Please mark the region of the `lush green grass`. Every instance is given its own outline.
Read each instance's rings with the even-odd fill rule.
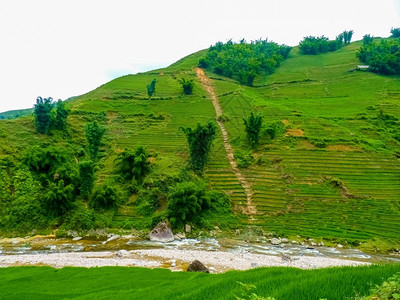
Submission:
[[[388,116],[400,119],[400,77],[352,71],[359,63],[354,55],[362,42],[356,42],[335,52],[313,56],[301,56],[296,47],[273,75],[256,77],[253,87],[245,87],[232,80],[210,73],[224,113],[228,120],[225,124],[234,150],[250,151],[244,135],[243,119],[253,111],[264,115],[264,122],[285,121],[287,133],[271,141],[263,136],[262,143],[254,153],[254,163],[242,172],[251,184],[254,191],[253,201],[258,211],[254,225],[259,225],[266,231],[288,236],[297,236],[330,239],[334,242],[366,243],[363,247],[389,250],[400,244],[400,162],[393,154],[400,151],[400,143],[394,138],[398,132],[398,120],[391,123]],[[123,76],[67,103],[71,111],[67,133],[54,132],[49,136],[35,134],[33,116],[0,121],[0,158],[7,156],[19,159],[24,151],[33,145],[45,142],[68,148],[84,147],[85,141],[83,126],[87,122],[98,118],[107,129],[102,149],[97,184],[116,176],[113,169],[116,156],[121,150],[141,144],[154,156],[151,173],[146,180],[151,181],[160,176],[176,175],[187,163],[188,149],[185,137],[180,127],[191,127],[215,118],[215,112],[208,94],[202,87],[193,70],[199,59],[206,54],[204,50],[186,57],[167,68],[140,74]],[[235,208],[246,205],[245,193],[229,164],[220,132],[218,133],[205,173],[211,187],[228,193]],[[131,205],[135,200],[134,195],[127,204],[120,209],[116,217],[117,224],[142,219]],[[195,86],[193,96],[184,96],[178,78],[194,79]],[[145,86],[157,78],[156,93],[149,101]],[[342,181],[343,187],[336,187],[329,182],[329,178]],[[243,224],[249,223],[247,216],[239,215]]]
[[[371,288],[387,279],[400,270],[400,265],[333,268],[313,270],[303,270],[291,268],[261,268],[243,272],[233,271],[221,274],[207,274],[176,272],[160,269],[147,269],[122,267],[84,268],[71,268],[55,269],[47,267],[20,267],[0,269],[0,292],[1,298],[8,299],[112,299],[234,299],[234,295],[240,295],[241,291],[238,281],[247,284],[254,284],[257,288],[254,292],[260,296],[270,296],[280,300],[287,299],[344,299],[357,296],[364,296],[369,294]]]

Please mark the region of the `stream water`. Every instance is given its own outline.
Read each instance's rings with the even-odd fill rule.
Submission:
[[[138,239],[131,236],[125,236],[117,237],[108,241],[93,239],[86,239],[74,240],[70,238],[59,238],[52,236],[34,236],[36,237],[0,239],[0,255],[31,254],[61,253],[72,252],[101,251],[108,251],[148,249],[169,249],[190,250],[223,251],[237,253],[249,253],[273,255],[279,255],[286,254],[292,256],[313,256],[355,260],[364,261],[372,263],[383,262],[400,262],[400,256],[377,254],[367,254],[357,249],[332,248],[328,247],[312,247],[300,245],[285,244],[277,245],[272,245],[268,243],[251,243],[240,240],[205,238],[176,240],[170,243],[160,243],[147,240]]]

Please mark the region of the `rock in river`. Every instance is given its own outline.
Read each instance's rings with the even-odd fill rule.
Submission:
[[[161,222],[150,232],[149,237],[151,241],[163,242],[165,243],[174,241],[174,236],[172,231],[169,225],[165,222]]]

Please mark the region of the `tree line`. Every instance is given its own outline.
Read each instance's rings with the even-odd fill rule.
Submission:
[[[209,48],[205,57],[199,60],[199,67],[209,70],[217,74],[237,80],[242,84],[252,86],[256,76],[262,74],[272,74],[282,61],[288,57],[291,47],[284,45],[279,45],[266,39],[253,41],[248,43],[243,39],[238,43],[234,43],[231,39],[227,43],[219,42]]]
[[[317,37],[313,36],[308,36],[303,38],[299,45],[300,49],[300,53],[304,55],[315,55],[335,51],[341,48],[346,45],[350,44],[353,34],[353,30],[345,31],[341,33],[337,36],[335,40],[330,40],[324,36]]]

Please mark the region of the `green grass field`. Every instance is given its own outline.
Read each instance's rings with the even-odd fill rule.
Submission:
[[[400,116],[400,76],[382,76],[366,72],[352,71],[359,63],[354,55],[362,42],[355,42],[335,52],[314,56],[301,56],[296,47],[273,75],[257,77],[252,87],[241,86],[232,80],[209,73],[224,113],[229,119],[225,124],[234,150],[249,151],[244,132],[243,118],[254,112],[263,114],[265,123],[284,121],[286,133],[272,140],[265,140],[254,152],[255,162],[241,172],[251,184],[254,194],[252,200],[258,211],[251,223],[248,216],[238,213],[241,223],[260,226],[266,231],[289,237],[301,236],[357,245],[370,250],[391,250],[400,244],[400,161],[395,155],[400,149],[400,144],[394,137],[399,131],[397,120]],[[62,147],[83,147],[85,142],[83,125],[94,118],[100,118],[107,128],[97,182],[102,182],[114,176],[113,167],[116,155],[126,147],[132,148],[139,144],[145,146],[155,156],[152,174],[175,175],[187,164],[188,148],[185,137],[180,127],[189,127],[215,119],[215,113],[210,97],[203,88],[193,69],[205,52],[201,51],[181,60],[167,68],[139,74],[123,76],[68,102],[71,114],[68,120],[69,128],[66,134],[56,133],[48,136],[36,135],[32,116],[0,121],[0,157],[20,157],[31,145],[46,142]],[[235,209],[246,204],[245,191],[230,167],[222,140],[222,136],[219,131],[205,173],[212,188],[227,192]],[[184,96],[177,79],[181,78],[194,79],[195,86],[193,96]],[[121,224],[126,219],[140,218],[130,205],[121,208],[116,217]],[[157,79],[156,94],[149,100],[145,88],[153,79]],[[343,184],[338,187],[331,183],[335,180]]]
[[[370,289],[380,284],[394,274],[400,271],[400,265],[391,265],[379,266],[375,265],[366,267],[348,267],[313,270],[303,270],[291,268],[263,268],[246,271],[232,271],[221,274],[215,274],[172,272],[168,270],[119,267],[85,268],[71,268],[55,269],[48,267],[16,267],[0,269],[0,298],[5,299],[149,299],[234,299],[241,294],[241,287],[237,282],[248,284],[253,284],[257,287],[253,292],[260,296],[273,297],[280,300],[287,299],[353,299],[370,294]]]

